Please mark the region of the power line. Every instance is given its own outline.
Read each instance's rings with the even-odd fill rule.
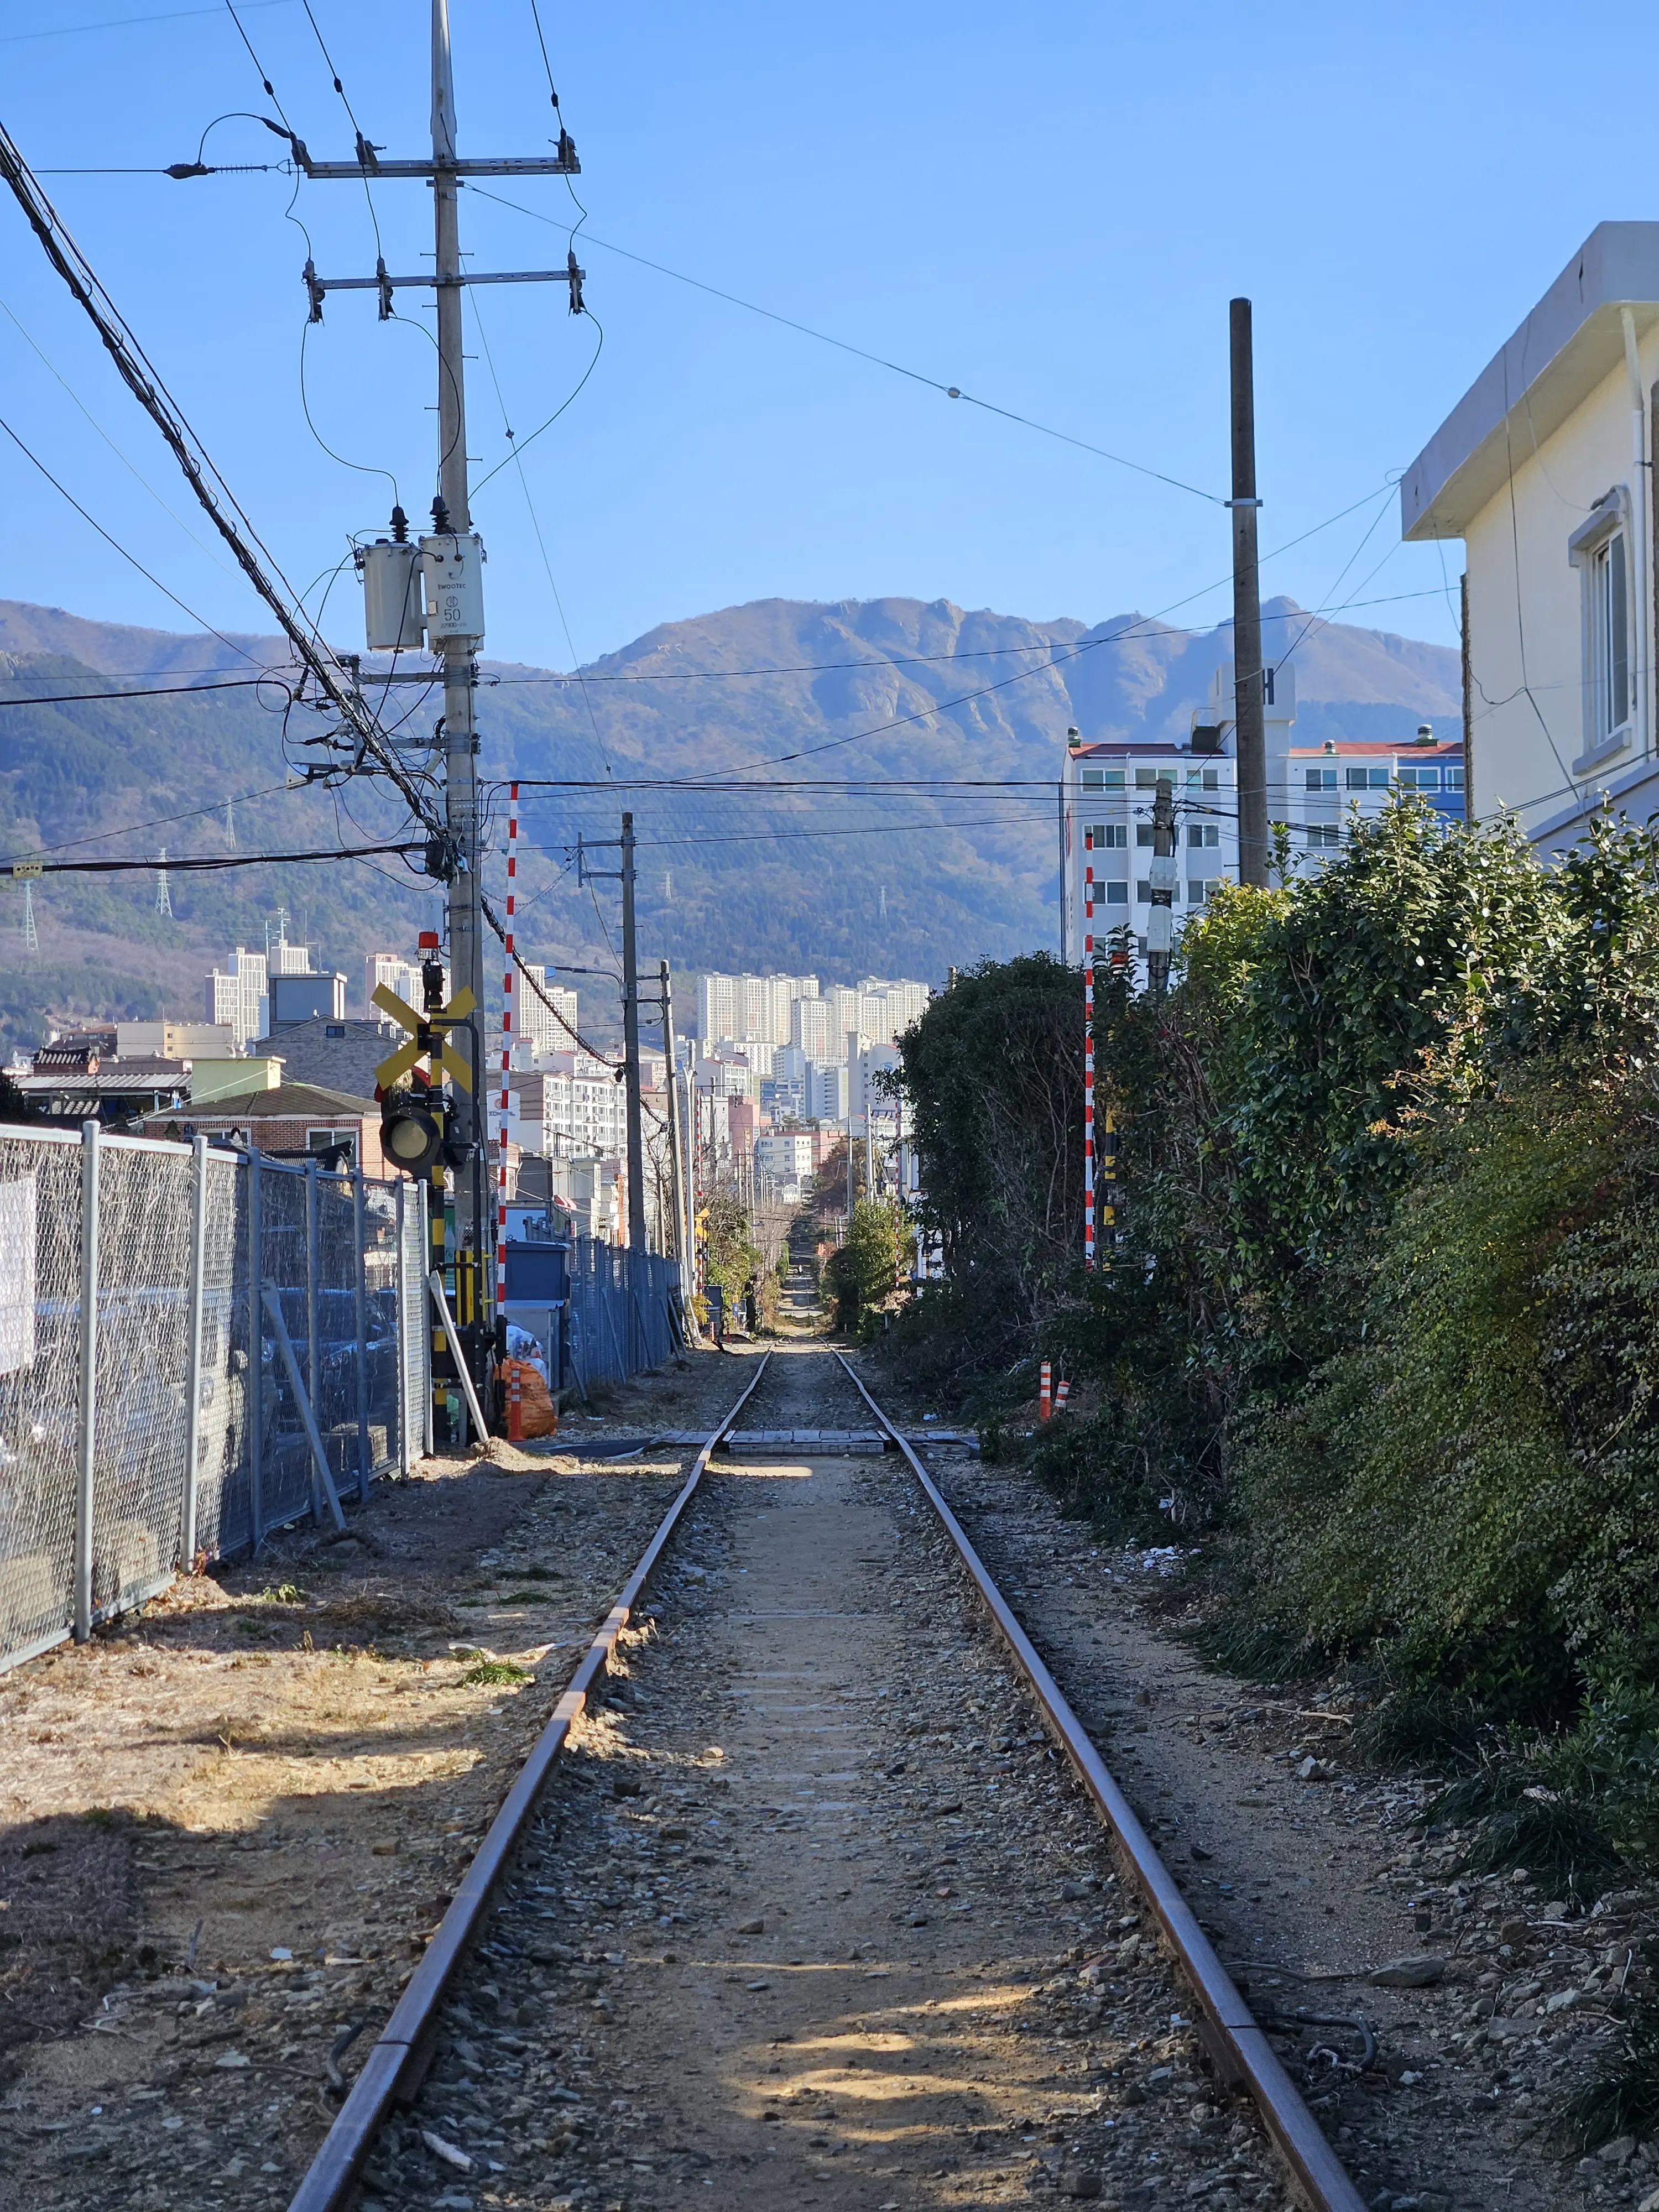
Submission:
[[[1225,506],[1224,499],[1176,477],[988,400],[713,285],[638,253],[602,240],[585,228],[582,235],[602,248],[808,337],[875,365],[956,401],[959,401],[1218,506]],[[524,216],[574,234],[582,225],[571,226],[474,185],[475,196],[491,200]]]
[[[103,428],[74,389],[7,302],[0,300],[0,307],[33,351],[66,393],[93,429],[161,509],[185,535],[225,574],[232,573],[217,551],[194,533]]]
[[[79,25],[67,25],[26,33],[16,33],[0,35],[0,44],[33,42],[41,40],[91,33],[171,21],[185,20],[221,14],[221,8],[217,5],[157,12],[137,16],[127,16]],[[293,0],[241,0],[246,10],[293,4]]]
[[[266,94],[272,100],[291,143],[295,137],[285,111],[271,82],[253,48],[252,43],[231,0],[224,0],[224,5],[252,63]]]
[[[255,657],[217,629],[167,586],[94,519],[36,455],[8,422],[0,417],[0,428],[65,501],[127,562],[196,623],[250,662]]]
[[[787,675],[951,663],[1031,653],[1054,653],[1060,649],[1049,642],[938,653],[895,654],[824,663],[787,664],[738,669],[702,669],[598,673],[591,668],[524,677],[494,676],[486,679],[495,688],[530,688],[575,684],[604,684],[732,680]],[[1296,612],[1314,617],[1334,614],[1364,606],[1390,605],[1425,598],[1442,598],[1442,588],[1437,586],[1368,600],[1353,599],[1315,609],[1297,609]],[[1188,637],[1212,635],[1229,624],[1218,623],[1200,629],[1165,624],[1167,635]],[[1293,645],[1274,666],[1282,665],[1294,650]]]
[[[159,871],[162,877],[173,872],[210,872],[281,863],[319,862],[426,852],[425,840],[318,850],[230,854],[181,859],[167,857],[164,851],[160,859],[113,859],[29,862],[26,864],[29,875],[64,873],[96,874]],[[20,864],[12,863],[9,872],[15,877]]]
[[[73,849],[80,846],[120,836],[133,835],[153,827],[167,826],[217,812],[222,804],[227,806],[245,804],[275,793],[286,792],[294,787],[285,783],[264,787],[188,811],[107,830],[44,848],[33,848],[30,853],[9,855],[10,861]]]
[[[204,684],[150,687],[128,690],[0,698],[0,708],[37,706],[46,704],[96,702],[164,696],[179,696],[235,689],[258,689],[267,684],[285,690],[289,689],[277,676],[263,673],[258,677],[221,679]],[[17,680],[0,677],[0,681]],[[0,428],[9,428],[1,422]]]
[[[183,415],[86,258],[67,233],[8,131],[0,125],[0,171],[51,262],[88,317],[130,390],[161,431],[205,512],[329,701],[359,740],[362,756],[371,755],[427,829],[442,834],[421,791],[385,742],[378,723],[333,655],[294,604],[295,594],[201,441]]]

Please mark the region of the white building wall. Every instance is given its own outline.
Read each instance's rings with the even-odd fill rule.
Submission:
[[[1509,487],[1479,510],[1466,531],[1472,685],[1471,781],[1478,819],[1514,808],[1529,834],[1571,802],[1575,763],[1585,750],[1580,574],[1569,563],[1567,541],[1597,499],[1615,485],[1629,486],[1632,471],[1631,407],[1623,367],[1603,379],[1587,400],[1534,450],[1515,454],[1512,520]],[[1641,347],[1643,389],[1659,376],[1659,332]],[[1650,658],[1651,611],[1632,635],[1633,659],[1644,672]],[[1598,791],[1624,761],[1578,779]]]
[[[807,1059],[822,1060],[830,1056],[831,1030],[831,1008],[830,1001],[815,996],[797,998],[791,1008],[790,1045],[798,1048]]]
[[[578,993],[574,990],[547,982],[545,967],[526,963],[527,974],[539,985],[569,1028],[562,1027],[555,1014],[521,976],[515,981],[515,1024],[519,1037],[533,1057],[574,1048],[573,1032],[578,1028]]]
[[[212,970],[205,979],[205,1018],[210,1024],[228,1024],[239,1051],[267,1032],[268,1027],[267,972],[265,957],[239,946],[230,957],[228,971]]]

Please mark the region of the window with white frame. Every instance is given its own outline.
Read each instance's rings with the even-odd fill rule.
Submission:
[[[1635,628],[1632,602],[1629,496],[1624,486],[1607,493],[1569,540],[1569,556],[1581,577],[1581,598],[1584,762],[1591,762],[1617,750],[1627,740],[1632,710],[1632,641]]]

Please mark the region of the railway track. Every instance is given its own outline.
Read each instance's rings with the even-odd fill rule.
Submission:
[[[292,2201],[292,2212],[328,2212],[352,2203],[653,2207],[708,2186],[716,2204],[928,2205],[1008,2201],[1009,2190],[1160,2203],[1174,2193],[1226,2205],[1281,2202],[1285,2187],[1316,2212],[1358,2212],[1362,2201],[1118,1786],[915,1451],[838,1353],[793,1349],[757,1359],[585,1653]],[[811,1431],[813,1443],[725,1456],[731,1443]]]

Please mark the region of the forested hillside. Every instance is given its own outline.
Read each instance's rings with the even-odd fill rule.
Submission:
[[[478,710],[486,777],[524,776],[520,942],[530,957],[589,969],[612,966],[613,895],[576,884],[575,837],[614,837],[623,807],[634,810],[640,839],[641,951],[678,967],[778,967],[844,981],[870,970],[939,979],[946,969],[1054,941],[1056,882],[1054,783],[1068,725],[1088,736],[1182,736],[1228,645],[1228,632],[1193,634],[1139,617],[1037,623],[909,599],[817,605],[771,599],[665,626],[574,674],[486,662]],[[0,853],[120,856],[290,850],[368,842],[403,826],[381,788],[360,780],[339,795],[290,787],[329,726],[254,673],[286,665],[276,641],[138,631],[14,602],[0,604],[0,698],[218,681],[246,688],[4,708],[0,714]],[[18,934],[21,898],[0,909],[0,1042],[32,1042],[40,1009],[105,1014],[198,1012],[204,969],[236,942],[262,943],[264,917],[286,906],[291,932],[357,982],[364,951],[408,944],[436,910],[431,887],[391,860],[172,877],[173,919],[157,916],[154,875],[46,876],[33,889],[40,952],[25,959]],[[1267,610],[1268,651],[1296,650],[1304,732],[1396,733],[1456,711],[1456,656],[1445,649],[1367,630],[1313,623],[1282,599]],[[429,735],[441,702],[422,687],[400,686],[386,696],[405,738]],[[578,977],[601,1024],[608,986]]]

